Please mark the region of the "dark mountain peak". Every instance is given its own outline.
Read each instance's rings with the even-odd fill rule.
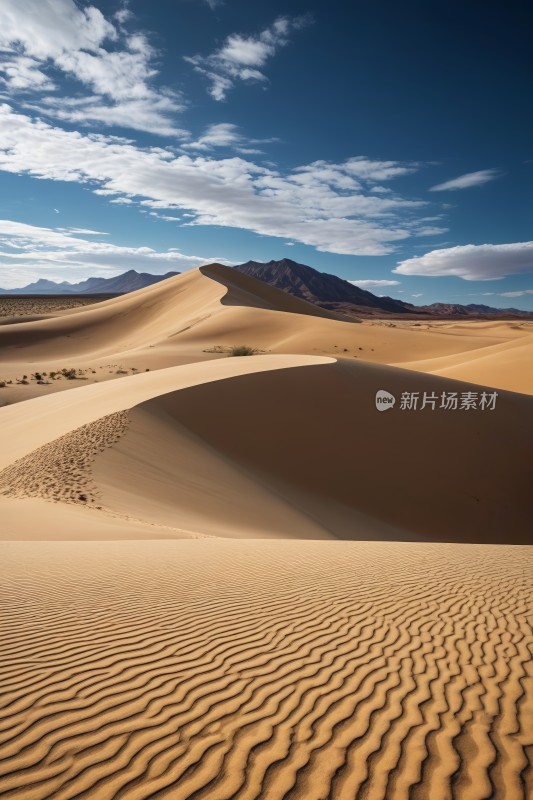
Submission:
[[[287,258],[277,261],[272,260],[266,263],[249,261],[235,268],[243,272],[273,285],[280,289],[320,306],[332,310],[345,311],[343,305],[355,306],[399,313],[404,313],[408,310],[403,302],[387,297],[380,298],[335,275],[320,272],[313,268],[296,262]]]

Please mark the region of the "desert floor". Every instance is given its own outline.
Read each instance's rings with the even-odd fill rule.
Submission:
[[[525,322],[429,322],[371,320],[353,324],[219,265],[208,266],[120,298],[0,324],[0,517],[1,608],[0,797],[33,800],[144,798],[316,798],[524,800],[533,793],[533,653],[532,603],[533,324]],[[497,392],[494,408],[442,409],[441,396]],[[401,409],[401,394],[430,395],[438,401],[415,410]],[[380,388],[395,394],[396,405],[383,414],[375,409],[375,395]],[[229,359],[227,350],[238,343],[258,349],[256,355]]]

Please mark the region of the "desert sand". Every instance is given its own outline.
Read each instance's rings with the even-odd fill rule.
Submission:
[[[0,706],[0,796],[33,800],[176,798],[311,798],[525,800],[533,790],[533,734],[532,601],[533,325],[526,322],[349,322],[219,265],[211,265],[110,301],[0,325],[0,381],[15,381],[0,389],[0,536],[2,644]],[[399,397],[403,394],[498,393],[493,410],[401,409]],[[394,408],[378,413],[374,397],[381,388],[399,398]],[[39,384],[30,375],[76,369],[76,379],[56,378]],[[239,343],[258,349],[256,355],[231,359],[223,350]]]

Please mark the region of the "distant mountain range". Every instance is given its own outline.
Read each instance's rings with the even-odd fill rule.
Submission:
[[[533,313],[513,308],[495,308],[485,305],[471,304],[467,305],[436,303],[430,305],[418,306],[388,297],[379,297],[335,275],[322,272],[286,258],[281,260],[264,263],[252,261],[236,266],[235,269],[327,310],[353,317],[386,315],[428,317],[502,317],[533,318]],[[131,270],[111,278],[91,277],[84,281],[73,284],[65,281],[60,284],[43,278],[20,289],[0,289],[0,295],[18,295],[105,294],[123,294],[144,288],[179,274],[178,272],[169,272],[163,275],[154,275]]]
[[[91,277],[84,281],[73,284],[66,281],[59,283],[44,279],[39,280],[24,287],[15,289],[0,289],[0,294],[14,294],[19,295],[27,294],[44,295],[75,294],[123,294],[143,288],[179,274],[178,272],[169,272],[163,275],[154,275],[146,273],[139,273],[134,270],[130,270],[122,274],[111,278]]]
[[[286,258],[281,260],[264,263],[249,261],[236,267],[240,271],[323,308],[351,316],[370,315],[375,316],[384,313],[406,316],[448,317],[459,316],[471,317],[504,316],[527,318],[533,317],[533,313],[512,308],[499,309],[484,305],[471,304],[467,305],[436,303],[430,305],[418,306],[388,297],[379,297],[337,276],[321,272]]]

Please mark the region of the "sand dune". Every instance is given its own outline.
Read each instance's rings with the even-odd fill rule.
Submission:
[[[533,443],[530,326],[507,323],[349,323],[216,265],[89,308],[61,312],[48,319],[0,327],[1,377],[66,366],[86,367],[89,380],[3,387],[8,406],[0,409],[0,539],[1,592],[0,727],[0,796],[20,800],[202,800],[526,800],[533,792],[533,691],[531,606],[531,544]],[[479,392],[499,386],[495,410],[401,410],[401,393]],[[271,352],[244,358],[225,358],[215,347],[242,343]],[[396,395],[396,407],[381,414],[374,406],[378,388]],[[153,370],[123,376],[116,364]]]
[[[451,357],[458,369],[465,363],[465,371],[451,376],[513,390],[533,391],[528,379],[517,378],[518,369],[487,369],[478,377],[469,375],[470,362],[499,347],[516,349],[517,357],[522,363],[533,340],[532,330],[527,324],[474,322],[467,325],[458,323],[368,322],[359,324],[345,320],[222,265],[210,265],[183,274],[130,294],[80,309],[71,309],[55,314],[52,318],[0,327],[1,379],[14,379],[37,369],[46,371],[71,366],[95,369],[87,375],[89,381],[116,378],[117,367],[155,369],[221,357],[213,352],[214,348],[243,343],[272,353],[340,356],[385,364],[395,364],[430,372],[439,368],[432,361]],[[65,381],[57,381],[48,386],[15,386],[5,391],[4,396],[11,402],[72,387]],[[496,383],[490,382],[494,371]],[[521,346],[525,355],[519,356]]]
[[[392,367],[315,357],[266,355],[223,360],[172,368],[30,401],[2,410],[7,442],[0,456],[2,493],[8,497],[41,497],[92,506],[119,516],[196,534],[255,537],[422,539],[452,541],[524,543],[530,539],[532,506],[529,490],[529,465],[533,457],[532,398],[500,391],[495,410],[400,409],[401,392],[426,392],[440,398],[443,392],[479,391],[480,387]],[[375,411],[375,394],[384,388],[399,398],[396,407],[385,413]],[[95,528],[106,526],[106,515],[92,514]],[[119,414],[131,407],[127,425]],[[121,420],[113,428],[108,419]]]
[[[384,414],[375,411],[375,392],[384,387],[399,398],[403,391],[436,394],[480,388],[389,367],[341,361],[268,372],[259,371],[260,357],[257,372],[179,391],[146,402],[130,412],[130,427],[117,444],[96,457],[93,476],[105,505],[169,524],[178,517],[187,528],[225,535],[258,535],[268,523],[283,536],[307,536],[310,522],[326,536],[345,538],[418,538],[451,541],[530,542],[532,507],[528,489],[528,464],[533,461],[532,398],[500,392],[495,411],[401,410],[398,406]],[[234,475],[237,471],[268,492],[261,501],[251,493],[255,518],[242,514],[248,493]],[[299,524],[292,515],[272,526],[270,512],[281,499],[300,514]],[[234,486],[242,490],[243,501],[234,502]],[[221,498],[234,508],[221,510]],[[201,503],[201,495],[210,497],[209,506]]]
[[[335,315],[221,265],[211,265],[166,280],[131,293],[80,309],[69,309],[55,314],[53,318],[0,327],[0,346],[3,360],[19,359],[23,356],[34,357],[60,358],[72,355],[105,355],[161,343],[169,337],[175,337],[215,315],[241,308],[270,310],[319,318],[336,319]]]
[[[222,360],[205,363],[199,363],[126,377],[113,383],[84,385],[62,394],[35,398],[24,405],[16,404],[3,409],[0,418],[0,426],[3,442],[0,452],[0,468],[6,467],[21,457],[75,429],[110,414],[127,409],[146,400],[169,392],[201,383],[219,380],[249,372],[275,370],[312,364],[328,363],[328,358],[308,356],[265,356]]]
[[[473,350],[468,353],[455,354],[434,358],[428,360],[422,359],[400,364],[409,369],[415,369],[461,380],[469,381],[533,395],[533,332],[525,337]]]
[[[91,798],[100,800],[266,798],[406,800],[410,798],[525,800],[533,786],[528,751],[533,741],[531,706],[533,636],[525,617],[530,596],[531,554],[526,548],[388,543],[275,542],[180,542],[167,543],[43,543],[2,545],[3,633],[0,784],[3,797],[29,800]]]

